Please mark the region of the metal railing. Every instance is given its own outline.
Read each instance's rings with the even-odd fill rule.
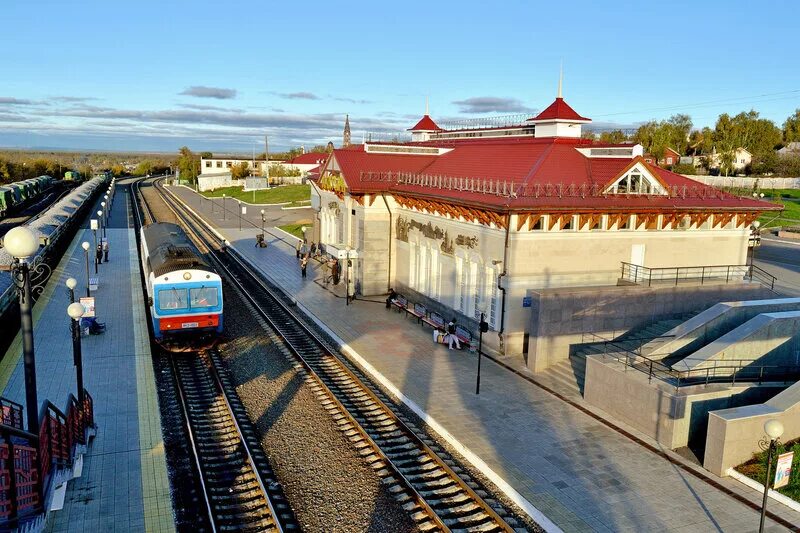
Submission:
[[[750,383],[790,383],[800,379],[800,366],[792,365],[759,365],[753,360],[738,359],[718,361],[712,366],[697,369],[677,370],[657,359],[651,358],[642,354],[643,342],[635,351],[625,347],[620,343],[634,339],[618,340],[609,340],[592,333],[583,333],[583,346],[593,346],[601,348],[596,354],[613,359],[624,366],[624,371],[631,369],[645,374],[650,382],[655,379],[675,387],[694,385]],[[662,338],[670,338],[674,336],[659,336],[649,338],[648,342]]]
[[[652,268],[625,262],[621,262],[621,278],[634,283],[650,286],[654,283],[659,284],[671,284],[678,285],[682,282],[687,282],[703,284],[710,282],[718,283],[724,280],[725,283],[742,281],[746,279],[758,282],[773,291],[777,278],[755,265],[716,265],[673,267],[664,267]]]

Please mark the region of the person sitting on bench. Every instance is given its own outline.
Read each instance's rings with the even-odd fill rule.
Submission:
[[[389,288],[389,293],[386,299],[386,308],[389,309],[397,296],[396,292],[393,288]]]
[[[86,317],[81,319],[81,326],[87,334],[92,335],[98,335],[104,333],[106,327],[104,323],[99,322],[95,317]]]
[[[456,330],[455,317],[447,324],[447,336],[448,346],[451,351],[453,348],[453,344],[455,341],[456,348],[460,350],[461,346],[458,338],[456,334]]]

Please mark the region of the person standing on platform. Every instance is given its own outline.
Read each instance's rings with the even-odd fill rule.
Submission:
[[[102,244],[103,253],[104,257],[104,262],[108,262],[109,261],[108,257],[109,253],[109,246],[108,241],[107,239],[103,239]]]
[[[103,253],[102,244],[98,244],[96,250],[96,260],[98,264],[102,263]]]
[[[304,256],[301,261],[301,274],[303,279],[307,278],[307,273],[308,257]]]
[[[308,254],[308,245],[306,240],[303,240],[302,243],[300,253],[301,257],[306,257]]]
[[[298,241],[296,244],[296,258],[299,259],[300,257],[301,250],[302,246],[302,240],[298,240]]]

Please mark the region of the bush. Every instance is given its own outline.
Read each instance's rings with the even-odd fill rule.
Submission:
[[[678,164],[673,166],[671,170],[676,173],[681,174],[687,174],[692,175],[697,174],[697,169],[691,164],[682,163],[684,164]]]

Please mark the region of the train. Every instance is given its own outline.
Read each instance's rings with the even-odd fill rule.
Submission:
[[[30,204],[52,187],[55,181],[52,177],[45,175],[0,186],[0,218],[6,216],[15,210],[21,208],[26,204]]]
[[[203,258],[181,227],[172,223],[159,222],[146,225],[141,228],[141,259],[147,287],[147,293],[155,342],[169,352],[184,352],[204,350],[213,347],[223,333],[223,295],[221,277]]]

